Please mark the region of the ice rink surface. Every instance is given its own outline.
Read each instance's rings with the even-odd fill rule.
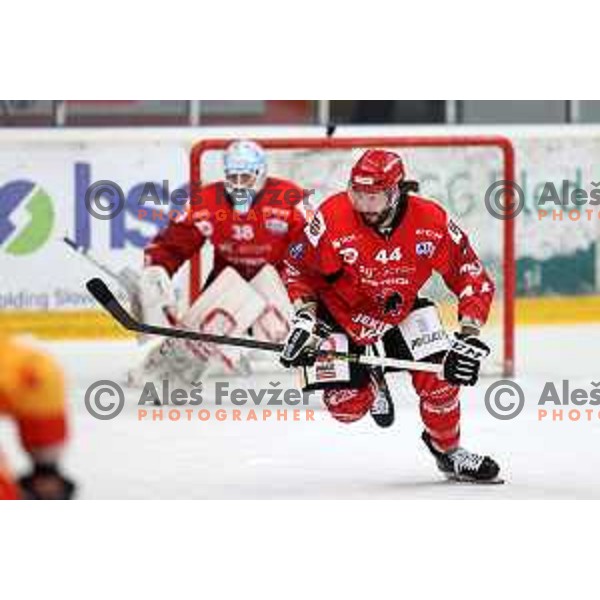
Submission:
[[[84,394],[89,385],[104,378],[124,382],[126,369],[139,355],[134,342],[44,342],[64,366],[68,377],[72,438],[65,464],[68,471],[79,482],[83,499],[114,499],[261,498],[291,499],[300,498],[451,499],[466,498],[485,499],[600,498],[600,411],[595,407],[593,420],[568,421],[565,408],[564,421],[538,420],[538,400],[546,381],[554,381],[560,391],[561,380],[569,378],[572,386],[592,390],[592,381],[600,382],[598,354],[600,325],[521,327],[517,335],[517,382],[525,390],[525,408],[517,418],[505,422],[491,417],[484,405],[485,389],[500,377],[484,379],[476,388],[462,391],[462,444],[468,448],[490,454],[500,462],[507,484],[482,486],[446,483],[419,438],[421,429],[416,400],[401,375],[392,379],[397,409],[396,423],[387,431],[376,427],[369,416],[350,426],[337,423],[321,408],[317,397],[310,402],[315,411],[315,421],[260,421],[255,422],[226,420],[158,421],[138,420],[139,389],[127,389],[125,409],[114,420],[95,420],[84,407]],[[3,421],[0,425],[1,443],[15,466],[22,469],[26,463],[18,447],[13,425]],[[251,380],[231,380],[231,387],[267,387],[274,380],[293,388],[293,375],[258,375]],[[207,379],[202,408],[217,410],[209,393],[215,385]],[[250,407],[241,408],[243,418]],[[231,415],[232,405],[223,405]]]

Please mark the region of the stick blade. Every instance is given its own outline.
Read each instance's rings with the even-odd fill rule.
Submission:
[[[108,312],[124,327],[129,330],[138,332],[144,329],[127,311],[120,303],[104,282],[99,278],[94,278],[86,281],[86,287],[89,292],[102,307]]]
[[[90,293],[96,300],[100,304],[105,307],[113,300],[116,299],[112,293],[103,281],[99,278],[92,278],[86,282],[86,287]]]

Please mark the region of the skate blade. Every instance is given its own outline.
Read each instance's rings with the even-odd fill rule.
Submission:
[[[477,480],[472,478],[466,477],[462,477],[448,474],[446,477],[447,481],[454,483],[462,484],[481,485],[501,485],[506,483],[505,479],[498,477],[488,480]]]

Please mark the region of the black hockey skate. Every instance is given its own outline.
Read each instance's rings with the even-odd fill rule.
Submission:
[[[439,469],[449,480],[459,482],[493,484],[501,484],[505,481],[498,477],[499,471],[499,465],[490,457],[471,452],[461,447],[446,453],[441,452],[433,446],[430,435],[425,431],[422,434],[422,439],[434,457]]]
[[[377,388],[377,394],[373,403],[370,409],[370,414],[377,425],[383,428],[391,427],[395,419],[395,413],[393,401],[388,387],[381,369],[374,369],[371,373],[371,377]]]

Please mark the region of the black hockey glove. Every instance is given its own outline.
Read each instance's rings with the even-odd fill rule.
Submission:
[[[481,363],[490,353],[490,349],[485,343],[475,336],[456,333],[450,348],[445,357],[443,363],[443,375],[445,380],[455,385],[473,386],[478,381]]]
[[[73,498],[76,488],[75,484],[70,480],[63,476],[55,465],[49,465],[36,464],[30,474],[21,477],[18,481],[23,499],[30,500],[69,500]]]
[[[287,368],[291,367],[310,366],[314,364],[316,360],[316,354],[321,344],[331,334],[331,329],[325,324],[317,320],[311,311],[304,309],[300,309],[292,319],[290,332],[287,337],[284,343],[284,348],[280,355],[280,361],[283,366]]]

